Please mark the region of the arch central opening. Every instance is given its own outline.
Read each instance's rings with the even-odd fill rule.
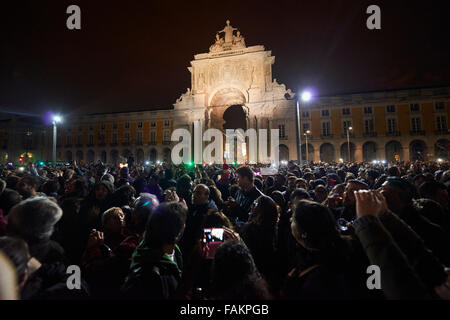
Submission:
[[[223,128],[224,130],[229,129],[240,129],[247,130],[246,115],[242,105],[232,105],[226,109],[223,115],[224,125],[223,123]]]

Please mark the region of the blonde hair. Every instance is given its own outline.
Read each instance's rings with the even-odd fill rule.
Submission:
[[[124,214],[121,208],[117,207],[112,207],[105,211],[102,215],[102,225],[104,226],[107,221],[108,220],[114,216],[118,215],[123,217],[124,219]]]

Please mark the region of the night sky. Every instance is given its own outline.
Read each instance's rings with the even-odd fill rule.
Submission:
[[[272,76],[292,90],[297,90],[305,86],[312,86],[322,95],[390,89],[450,85],[450,49],[448,15],[443,1],[354,1],[350,0],[314,1],[164,1],[78,1],[36,1],[2,1],[0,7],[0,111],[40,114],[50,109],[64,114],[145,110],[170,107],[190,85],[190,75],[187,69],[194,54],[208,52],[209,47],[214,41],[216,32],[224,27],[227,19],[244,34],[247,46],[264,45],[276,57]],[[82,31],[71,31],[66,28],[66,8],[72,4],[80,5],[82,14]],[[371,3],[381,6],[382,30],[371,31],[366,28],[366,9]]]

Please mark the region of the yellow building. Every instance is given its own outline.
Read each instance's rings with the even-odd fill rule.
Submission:
[[[449,159],[448,120],[450,109],[450,87],[398,90],[351,94],[316,98],[309,103],[300,103],[302,136],[302,158],[313,162],[347,161],[350,148],[350,161],[356,161],[435,160],[439,158]],[[173,145],[170,141],[172,131],[178,127],[191,128],[192,124],[173,110],[146,111],[88,115],[73,118],[61,125],[58,134],[58,159],[62,161],[74,160],[91,162],[99,160],[110,163],[124,162],[132,154],[137,162],[152,161],[170,161],[170,150]],[[296,120],[289,112],[269,114],[269,128],[280,130],[280,160],[297,160]],[[293,102],[291,108],[293,114],[295,108]]]
[[[64,122],[59,128],[57,144],[57,158],[61,161],[68,161],[72,160],[83,161],[90,163],[100,160],[104,162],[113,163],[126,162],[129,156],[133,156],[137,162],[152,161],[170,161],[170,139],[173,128],[173,122],[167,109],[163,111],[147,111],[101,114],[94,114],[72,118]]]
[[[385,91],[342,95],[330,97],[321,97],[309,104],[301,103],[303,134],[303,144],[306,140],[305,132],[309,131],[308,138],[308,160],[320,161],[347,161],[350,148],[350,160],[355,161],[393,161],[397,159],[404,160],[435,160],[439,158],[449,158],[448,121],[450,110],[450,87],[434,88]],[[304,145],[303,154],[307,151]]]

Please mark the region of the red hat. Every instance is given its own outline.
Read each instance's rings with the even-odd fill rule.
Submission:
[[[229,170],[229,165],[227,164],[223,164],[223,170]]]

